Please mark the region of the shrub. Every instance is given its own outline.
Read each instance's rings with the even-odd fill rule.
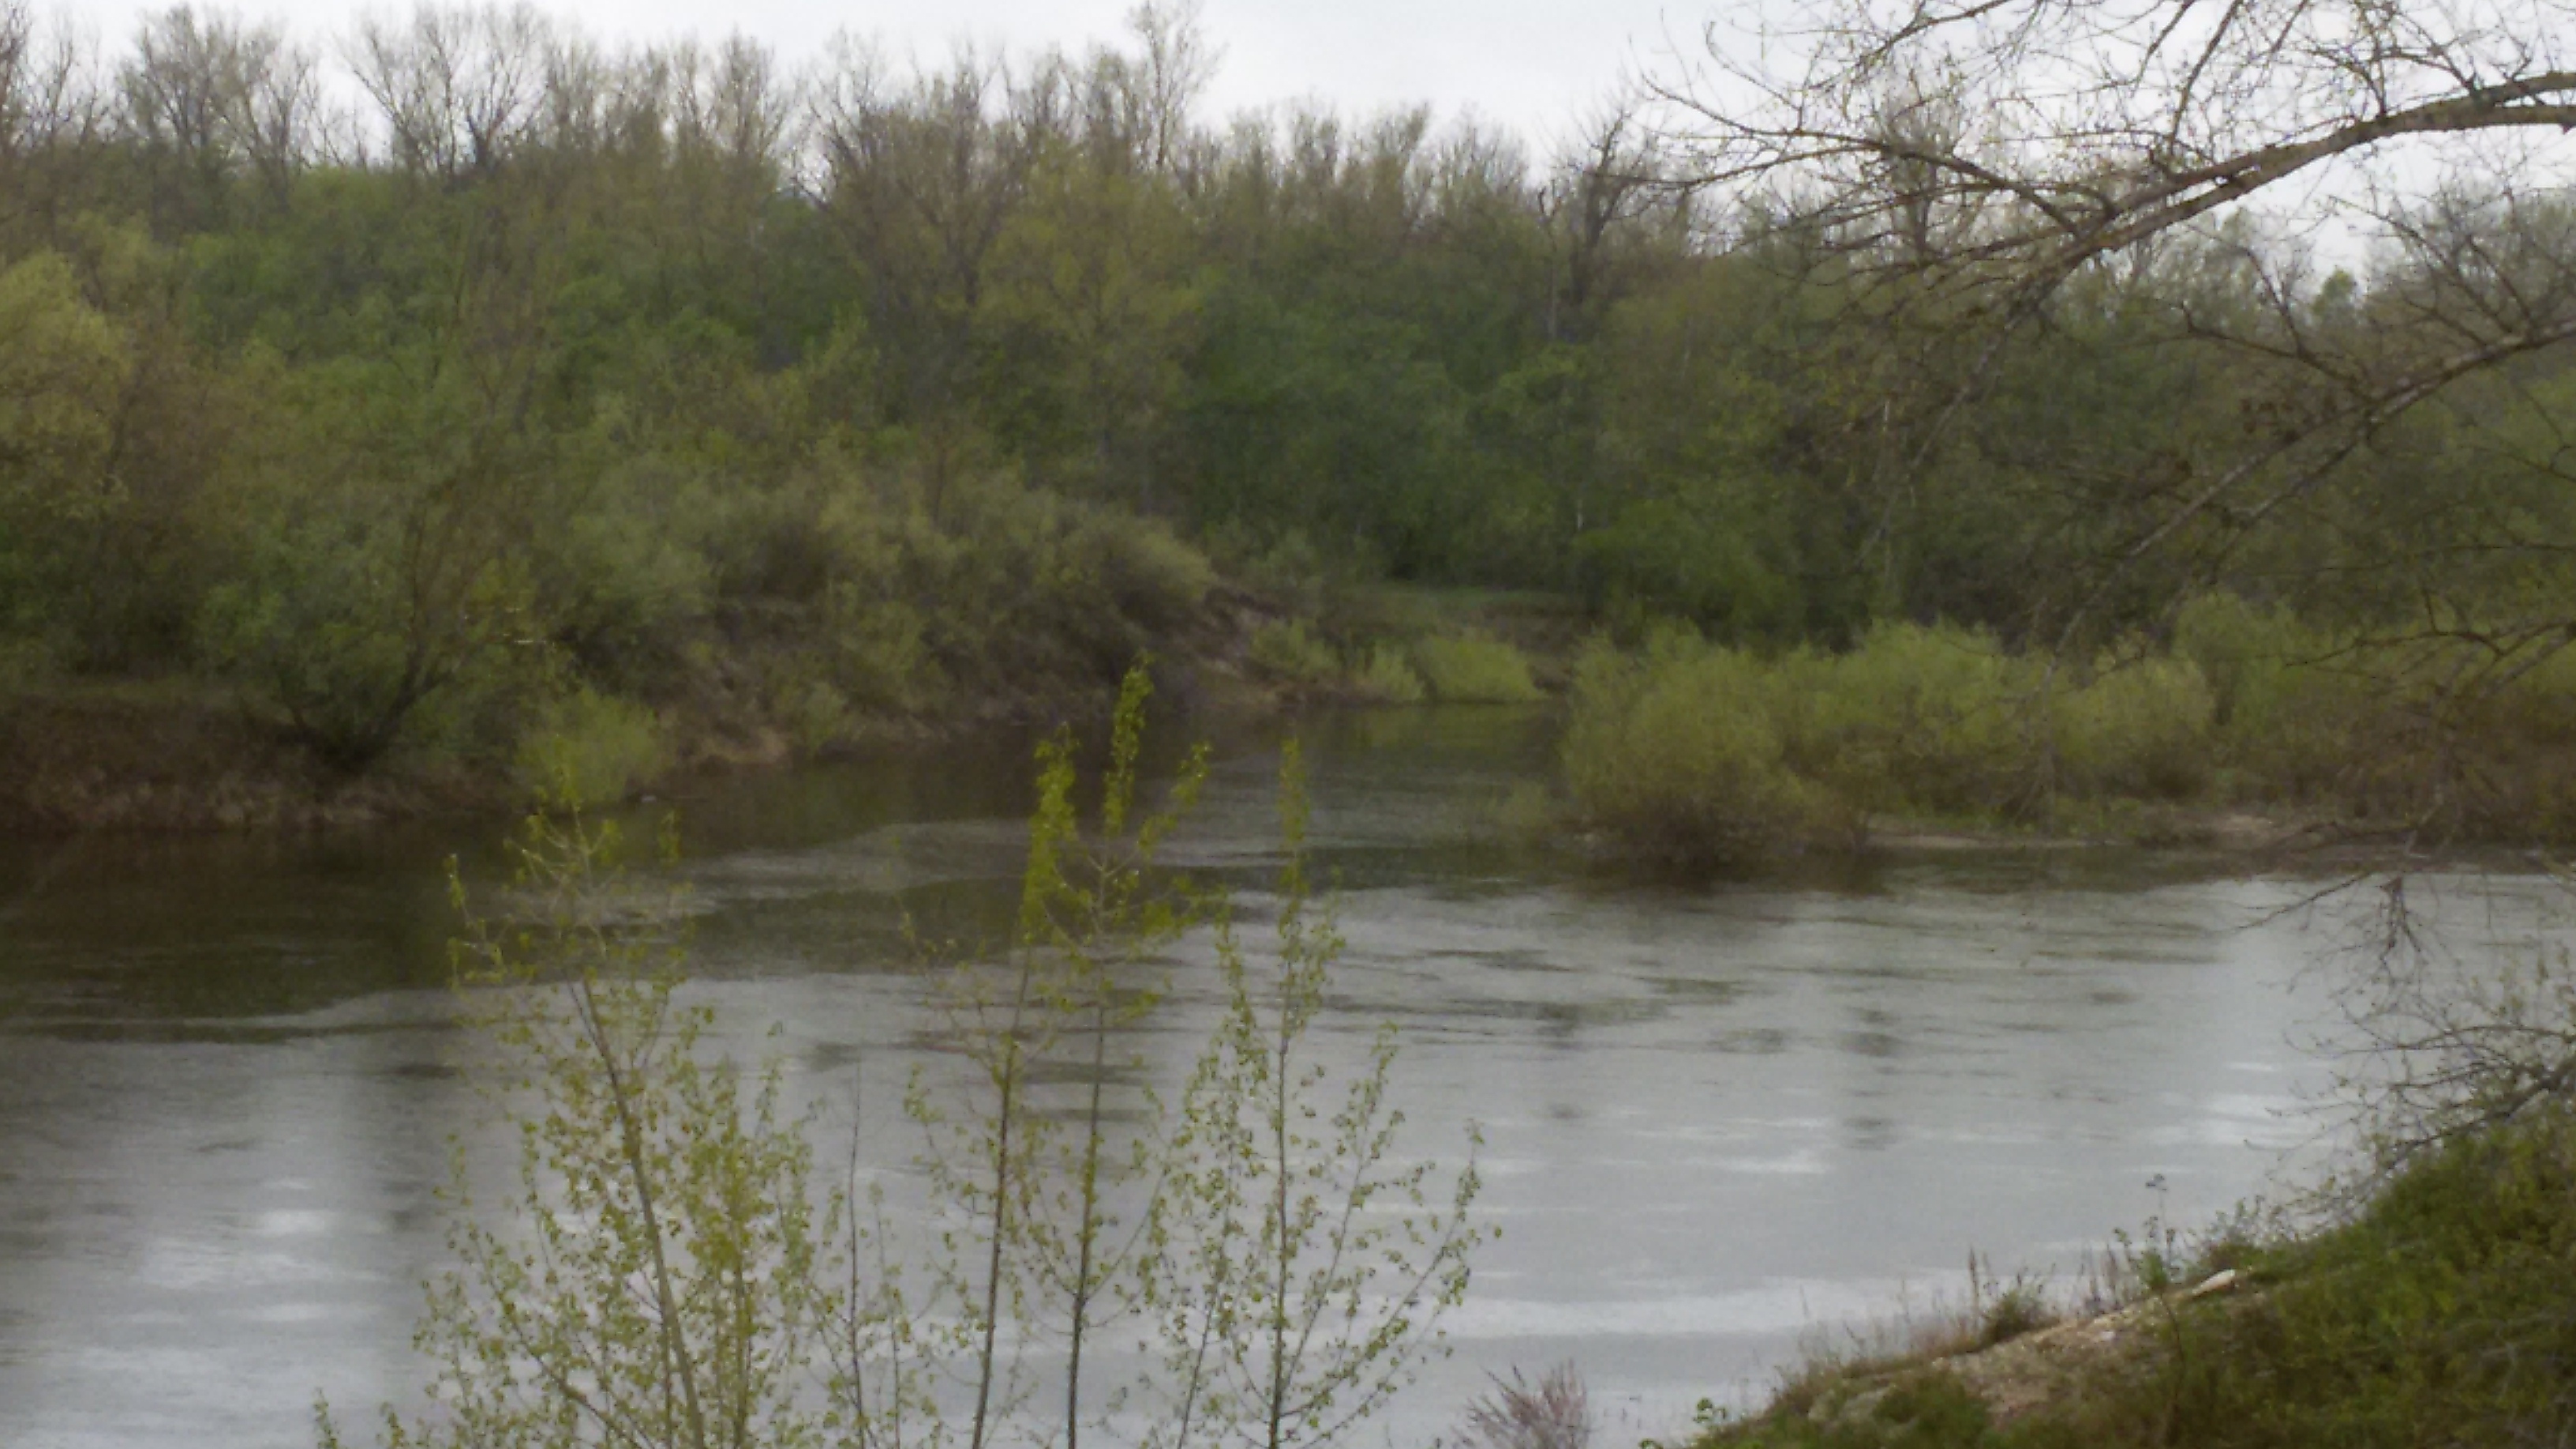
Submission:
[[[1988,815],[2008,812],[2025,803],[2033,739],[2026,710],[2038,691],[2039,672],[2031,662],[2006,655],[1990,637],[1964,629],[1897,624],[1875,628],[1857,649],[1841,655],[1796,654],[1782,666],[1788,681],[1783,729],[1794,769],[1828,788],[1846,810],[1931,815]]]
[[[770,716],[789,736],[802,754],[815,755],[849,738],[854,720],[847,698],[829,680],[818,678],[797,678],[791,675],[774,683],[769,708]]]
[[[2339,642],[2301,623],[2285,609],[2261,609],[2232,594],[2219,593],[2193,600],[2178,616],[2172,652],[2198,669],[2210,688],[2215,744],[2248,788],[2265,797],[2294,800],[2317,799],[2349,788],[2367,724],[2380,715],[2386,699],[2368,678],[2350,667]]]
[[[548,704],[518,746],[514,772],[521,787],[532,795],[555,796],[562,804],[581,805],[615,802],[669,767],[670,756],[661,725],[652,711],[641,704],[581,688]]]
[[[1516,1368],[1508,1382],[1494,1377],[1492,1393],[1469,1404],[1460,1434],[1461,1443],[1476,1449],[1588,1449],[1595,1428],[1585,1383],[1570,1362],[1549,1370],[1535,1385],[1527,1382]]]
[[[1208,557],[1175,536],[1162,520],[1135,518],[1095,509],[1085,519],[1089,544],[1097,556],[1100,583],[1119,614],[1157,631],[1180,628],[1196,618],[1217,578]]]
[[[1415,643],[1411,662],[1427,684],[1433,697],[1444,703],[1526,703],[1543,697],[1532,677],[1528,660],[1515,647],[1498,640],[1474,638],[1428,638]]]
[[[2061,693],[2052,700],[2051,731],[2061,773],[2058,786],[2084,796],[2110,795],[2173,799],[2195,795],[2209,785],[2214,773],[2215,696],[2197,666],[2188,659],[2151,658],[2101,670],[2088,685]]]
[[[1775,718],[1779,676],[1739,651],[1668,640],[1639,660],[1596,644],[1576,664],[1572,716],[1561,753],[1567,788],[1578,818],[1635,849],[1674,861],[1723,864],[1759,858],[1803,837],[1813,821],[1813,794],[1789,768]]]
[[[1249,661],[1257,671],[1274,680],[1299,687],[1311,687],[1331,681],[1340,675],[1340,663],[1329,645],[1314,636],[1303,621],[1289,620],[1268,622],[1256,629],[1248,644]]]
[[[1385,645],[1370,647],[1363,663],[1352,673],[1349,683],[1353,695],[1364,702],[1397,705],[1420,704],[1426,697],[1425,684],[1407,663],[1401,651]]]

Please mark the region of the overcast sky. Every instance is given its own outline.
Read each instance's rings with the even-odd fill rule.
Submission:
[[[1209,119],[1271,102],[1313,95],[1354,111],[1428,101],[1444,120],[1468,111],[1516,129],[1542,149],[1629,72],[1641,65],[1661,69],[1673,36],[1691,46],[1716,0],[1305,0],[1204,0],[1203,28],[1224,52],[1208,103]],[[574,19],[602,38],[651,41],[690,32],[712,39],[737,29],[763,39],[791,61],[814,56],[837,28],[876,38],[892,53],[937,60],[957,37],[1005,43],[1015,51],[1120,38],[1132,0],[839,0],[535,0],[540,11]],[[198,0],[208,8],[282,21],[303,36],[338,35],[363,7],[323,0]],[[112,50],[121,49],[138,15],[171,0],[70,0],[70,10]],[[407,0],[374,8],[396,14],[408,11]]]

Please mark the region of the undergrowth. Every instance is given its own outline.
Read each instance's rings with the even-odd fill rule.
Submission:
[[[1629,653],[1596,643],[1577,661],[1562,773],[1574,822],[1632,854],[1719,866],[1805,846],[1857,844],[1881,823],[2094,831],[2157,839],[2177,812],[2251,809],[2378,830],[2526,844],[2576,840],[2576,661],[2562,653],[2517,670],[2490,669],[2471,644],[2437,638],[2397,646],[2330,634],[2222,594],[2190,605],[2166,646],[2137,645],[2073,663],[2010,650],[1986,634],[1950,626],[1881,625],[1848,651],[1762,654],[1667,630]]]

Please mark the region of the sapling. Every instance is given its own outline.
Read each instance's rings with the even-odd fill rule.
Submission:
[[[483,1219],[461,1146],[446,1197],[451,1265],[433,1277],[415,1345],[435,1363],[428,1408],[407,1419],[388,1407],[382,1437],[390,1449],[514,1449],[518,1446],[620,1445],[643,1449],[784,1449],[823,1443],[824,1420],[804,1392],[823,1330],[840,1310],[827,1250],[843,1202],[814,1195],[811,1147],[782,1100],[774,1064],[750,1076],[699,1056],[708,1011],[674,1000],[682,949],[677,902],[636,888],[614,865],[619,832],[573,811],[532,816],[518,840],[514,920],[476,915],[452,866],[450,887],[468,927],[454,954],[466,1015],[499,1050],[485,1082],[515,1131],[518,1164],[503,1217]],[[333,1449],[341,1439],[325,1405],[320,1438]]]
[[[952,971],[941,993],[953,1046],[971,1066],[962,1098],[916,1074],[906,1108],[928,1136],[929,1237],[908,1254],[862,1177],[855,1139],[846,1186],[820,1191],[805,1119],[785,1110],[775,1062],[750,1074],[700,1058],[708,1011],[675,1001],[684,942],[678,903],[639,888],[612,867],[618,833],[571,810],[533,817],[522,836],[515,917],[498,923],[468,910],[456,963],[469,1015],[498,1050],[491,1086],[518,1140],[508,1231],[480,1219],[461,1150],[449,1199],[453,1264],[433,1281],[417,1343],[436,1365],[425,1413],[385,1416],[390,1449],[613,1445],[670,1449],[981,1449],[1008,1439],[1070,1448],[1133,1399],[1149,1410],[1129,1433],[1160,1449],[1232,1442],[1274,1449],[1331,1444],[1375,1411],[1442,1346],[1438,1321],[1465,1293],[1477,1175],[1471,1158],[1434,1200],[1432,1166],[1398,1157],[1391,1028],[1377,1033],[1360,1068],[1338,1081],[1311,1041],[1341,944],[1329,907],[1315,905],[1302,851],[1308,810],[1294,747],[1283,773],[1284,868],[1276,961],[1256,961],[1222,911],[1156,871],[1156,857],[1204,780],[1205,752],[1192,754],[1160,809],[1137,806],[1146,684],[1140,671],[1123,688],[1093,830],[1083,830],[1072,741],[1060,734],[1040,750],[1039,796],[1013,946],[999,961]],[[1223,1010],[1174,1103],[1140,1086],[1132,1107],[1111,1098],[1113,1080],[1144,1065],[1118,1042],[1157,1007],[1155,954],[1210,917]],[[1102,1333],[1132,1323],[1147,1369],[1108,1395],[1092,1381]],[[1063,1349],[1061,1421],[1035,1410],[1020,1352],[1033,1341]],[[323,1444],[341,1443],[325,1409]]]
[[[1061,1440],[1075,1449],[1085,1424],[1085,1354],[1102,1323],[1134,1309],[1147,1211],[1120,1220],[1114,1205],[1120,1196],[1152,1197],[1152,1126],[1161,1103],[1146,1094],[1147,1131],[1115,1144],[1106,1092],[1112,1073],[1138,1063],[1111,1059],[1112,1039],[1154,1006],[1155,993],[1122,985],[1150,953],[1180,935],[1193,916],[1186,891],[1161,887],[1152,875],[1155,855],[1195,798],[1205,773],[1205,750],[1192,752],[1162,808],[1137,816],[1136,793],[1150,676],[1140,664],[1122,684],[1093,837],[1080,829],[1073,742],[1061,732],[1039,750],[1038,793],[1014,947],[999,965],[952,970],[941,995],[952,1039],[973,1065],[971,1111],[952,1119],[917,1077],[906,1106],[932,1143],[926,1165],[945,1220],[939,1237],[941,1277],[962,1314],[971,1396],[967,1449],[985,1449],[1004,1415],[1023,1408],[1027,1386],[1006,1329],[1052,1336],[1066,1352]],[[1070,1124],[1032,1099],[1039,1073],[1069,1066],[1084,1084]]]
[[[1169,1417],[1147,1436],[1157,1447],[1229,1442],[1272,1449],[1333,1444],[1415,1378],[1428,1356],[1446,1351],[1439,1320],[1465,1296],[1471,1248],[1484,1236],[1468,1219],[1480,1183],[1472,1155],[1435,1202],[1430,1162],[1406,1162],[1395,1151],[1403,1116],[1387,1097],[1397,1043],[1392,1027],[1378,1029],[1361,1069],[1339,1084],[1310,1041],[1342,943],[1330,906],[1315,903],[1303,852],[1309,810],[1299,753],[1292,743],[1282,765],[1281,812],[1286,858],[1280,881],[1276,963],[1256,967],[1228,919],[1220,916],[1215,946],[1226,995],[1224,1015],[1185,1088],[1164,1191],[1158,1199],[1152,1300],[1157,1308]]]

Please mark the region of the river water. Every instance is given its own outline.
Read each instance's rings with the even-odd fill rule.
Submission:
[[[1493,1373],[1578,1362],[1612,1443],[1682,1428],[1697,1398],[1742,1399],[1819,1331],[1960,1291],[1972,1247],[2000,1267],[2069,1271],[2116,1228],[2200,1220],[2277,1185],[2283,1154],[2315,1136],[2297,1109],[2325,1074],[2292,1043],[2325,1009],[2311,967],[2335,934],[2297,904],[2314,883],[2214,877],[2205,863],[2094,851],[1929,856],[1757,884],[1683,886],[1618,877],[1498,840],[1490,805],[1545,768],[1550,722],[1530,711],[1448,708],[1310,721],[1317,863],[1337,883],[1345,952],[1320,1040],[1347,1065],[1384,1020],[1403,1028],[1397,1087],[1416,1150],[1455,1163],[1466,1122],[1483,1132],[1484,1219],[1500,1227],[1449,1330],[1454,1349],[1361,1442],[1428,1443]],[[500,870],[493,826],[342,838],[17,845],[0,854],[0,1445],[13,1449],[247,1449],[307,1444],[317,1391],[350,1419],[422,1381],[407,1339],[443,1230],[431,1198],[458,1139],[473,1157],[497,1148],[445,990],[443,860],[461,849],[470,879]],[[1028,799],[1024,747],[1014,744],[710,783],[682,797],[702,994],[737,1049],[782,1051],[800,1092],[891,1107],[914,1064],[936,1058],[936,1023],[903,921],[968,936],[1007,917]],[[1176,861],[1233,884],[1254,917],[1277,852],[1270,741],[1230,740]],[[1204,950],[1176,954],[1162,1039],[1177,1062],[1214,1005]],[[867,1119],[862,1132],[904,1177],[900,1126]]]

